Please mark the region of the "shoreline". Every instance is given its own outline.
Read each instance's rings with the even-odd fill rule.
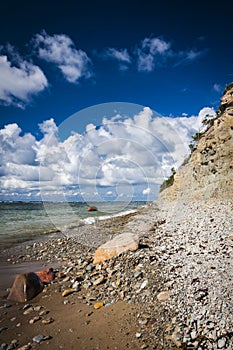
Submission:
[[[93,216],[89,212],[89,216],[82,218],[76,220],[68,223],[64,223],[63,225],[58,227],[54,226],[53,228],[51,227],[46,230],[39,231],[39,227],[37,232],[33,232],[33,234],[23,237],[15,235],[3,238],[3,243],[2,241],[2,237],[0,234],[0,259],[1,257],[1,253],[5,251],[5,250],[9,250],[13,247],[26,244],[30,244],[37,241],[42,241],[47,240],[51,238],[58,237],[65,235],[71,235],[74,230],[78,231],[79,228],[83,228],[83,226],[90,225],[98,225],[99,222],[113,219],[118,218],[136,215],[138,211],[147,205],[144,204],[136,209],[129,209],[117,212],[113,212],[112,214],[105,214],[98,210],[98,216],[95,211]],[[52,221],[51,220],[51,225],[54,225]],[[40,204],[43,202],[37,202]]]
[[[55,320],[49,328],[52,339],[41,343],[41,349],[57,349],[56,340],[65,337],[66,328],[60,330],[61,335],[56,335],[56,322],[64,316],[67,304],[75,313],[82,304],[86,305],[91,315],[97,317],[103,311],[102,320],[109,307],[115,308],[108,315],[110,324],[105,326],[106,330],[115,334],[119,329],[110,326],[123,306],[127,309],[121,322],[125,321],[130,312],[135,316],[127,321],[129,329],[123,337],[125,343],[118,349],[173,349],[189,347],[207,346],[211,349],[232,349],[232,327],[231,323],[232,307],[231,299],[232,287],[232,246],[231,233],[233,221],[232,213],[233,205],[231,200],[211,200],[207,201],[166,203],[153,203],[142,209],[134,215],[127,218],[118,218],[101,222],[97,225],[82,226],[83,232],[75,230],[72,234],[58,239],[54,238],[45,242],[36,242],[19,250],[17,254],[12,251],[4,257],[9,259],[8,264],[34,261],[46,263],[46,267],[51,267],[55,260],[60,266],[59,270],[65,274],[65,280],[57,280],[47,287],[40,297],[43,303],[51,297],[50,308]],[[127,252],[107,261],[100,266],[92,266],[93,255],[97,246],[110,239],[112,235],[125,232],[138,233],[140,238],[140,246],[137,252]],[[93,334],[87,324],[83,331],[83,339],[80,335],[80,341],[85,339],[82,349],[95,349],[93,341],[86,338],[86,334]],[[77,277],[80,290],[64,298],[60,295],[64,289],[72,287]],[[114,344],[111,339],[107,343],[102,340],[100,349],[106,349]],[[26,335],[28,326],[22,324],[22,333],[26,332],[23,338],[31,342],[30,334]],[[105,306],[98,310],[94,310],[93,305],[98,301],[103,302]],[[165,301],[158,300],[158,294],[168,292]],[[74,335],[69,334],[71,350],[74,347]],[[7,325],[11,325],[11,330],[7,333],[14,332],[9,318]],[[14,304],[10,310],[20,310]],[[2,340],[7,331],[3,331],[0,335]],[[88,322],[90,316],[86,316],[82,319]],[[79,326],[81,321],[77,318],[75,321]],[[97,327],[93,321],[93,330]],[[95,340],[99,338],[95,332]],[[34,330],[38,326],[35,322]],[[103,282],[96,283],[98,279]],[[36,303],[37,298],[31,302]],[[58,310],[58,305],[63,308]]]

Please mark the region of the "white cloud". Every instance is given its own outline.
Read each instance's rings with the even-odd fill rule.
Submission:
[[[102,58],[107,59],[111,59],[117,61],[119,65],[119,69],[122,71],[124,71],[128,70],[129,66],[131,63],[131,58],[129,54],[127,49],[123,49],[107,48],[101,56]]]
[[[158,54],[163,54],[167,53],[170,48],[170,43],[166,42],[165,41],[161,39],[156,37],[157,38],[145,38],[142,42],[142,48],[144,51],[149,53],[153,55]]]
[[[147,187],[149,188],[144,189],[142,193],[144,194],[142,195],[147,195],[151,193],[151,188]]]
[[[202,109],[197,116],[174,118],[154,117],[150,108],[146,107],[132,118],[116,118],[115,114],[109,119],[104,118],[101,126],[97,128],[90,123],[87,127],[84,135],[73,132],[63,141],[59,141],[59,132],[63,129],[57,127],[53,119],[48,120],[39,125],[41,131],[44,135],[41,140],[37,140],[30,134],[23,135],[17,124],[10,124],[0,131],[0,158],[1,162],[0,173],[1,177],[0,184],[4,194],[19,193],[36,193],[37,198],[40,191],[47,198],[54,194],[57,199],[63,200],[67,194],[82,193],[85,200],[95,193],[98,200],[99,189],[105,188],[104,194],[110,197],[117,193],[119,198],[125,194],[125,198],[134,196],[136,191],[138,195],[149,195],[152,200],[156,194],[156,189],[165,177],[169,176],[171,167],[178,168],[189,151],[188,145],[193,135],[201,129],[202,121],[207,115],[214,114],[213,109],[207,107]]]
[[[166,42],[163,40],[159,38],[145,38],[141,43],[141,44],[137,50],[138,70],[141,71],[145,71],[150,72],[154,70],[156,63],[156,65],[160,65],[160,63],[161,59],[167,56],[170,50],[170,43]]]
[[[113,48],[110,48],[105,51],[105,56],[111,58],[113,58],[119,61],[127,63],[131,63],[131,59],[127,50],[128,49],[122,49],[118,50]]]
[[[205,54],[206,50],[199,51],[195,49],[191,49],[179,51],[172,49],[171,43],[157,37],[150,38],[145,38],[140,44],[136,51],[137,61],[137,65],[138,71],[143,72],[143,71],[147,72],[151,72],[156,68],[166,65],[170,63],[174,67],[185,63],[189,63],[196,60],[204,54]]]
[[[40,32],[42,33],[36,35],[33,41],[34,46],[40,58],[48,62],[55,63],[61,71],[67,81],[71,83],[76,83],[81,78],[90,78],[92,74],[90,67],[91,63],[90,59],[84,51],[76,49],[74,44],[72,40],[67,35],[63,34],[55,34],[51,36],[44,31]]]
[[[213,85],[214,92],[215,91],[219,93],[223,91],[223,89],[221,85],[216,83]]]
[[[0,55],[0,102],[6,105],[14,105],[23,108],[26,102],[28,103],[32,95],[35,95],[44,90],[48,85],[47,79],[42,71],[39,67],[28,61],[23,60],[14,50],[11,46],[7,46],[8,55],[4,55]],[[8,54],[13,59],[9,60]]]

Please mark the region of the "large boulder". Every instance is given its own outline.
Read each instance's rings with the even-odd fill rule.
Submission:
[[[106,260],[110,259],[111,257],[116,256],[123,252],[130,250],[130,251],[134,251],[138,249],[139,245],[139,236],[132,233],[123,233],[118,235],[111,240],[100,246],[96,251],[94,255],[94,259],[93,263],[95,264],[99,264]]]
[[[9,300],[17,302],[25,302],[32,299],[43,290],[44,285],[37,274],[33,272],[28,272],[30,273],[20,274],[16,275],[13,285],[7,298]]]

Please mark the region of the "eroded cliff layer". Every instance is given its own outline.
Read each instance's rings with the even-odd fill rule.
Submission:
[[[159,194],[159,200],[165,200],[170,201],[182,199],[191,199],[195,200],[213,198],[233,198],[233,111],[233,85],[232,83],[221,99],[221,104],[219,110],[218,117],[214,120],[213,124],[204,134],[199,141],[196,149],[191,155],[188,163],[182,166],[175,175],[173,185],[167,188]]]

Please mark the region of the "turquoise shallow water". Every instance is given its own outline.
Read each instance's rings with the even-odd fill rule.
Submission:
[[[124,202],[108,202],[90,203],[97,207],[99,211],[93,212],[87,212],[88,204],[79,202],[66,202],[62,203],[54,202],[1,202],[0,205],[0,250],[31,240],[39,238],[43,236],[61,231],[64,227],[68,227],[74,225],[83,225],[92,223],[96,218],[101,219],[123,214],[136,210],[147,203],[145,202],[132,202],[128,203]]]

